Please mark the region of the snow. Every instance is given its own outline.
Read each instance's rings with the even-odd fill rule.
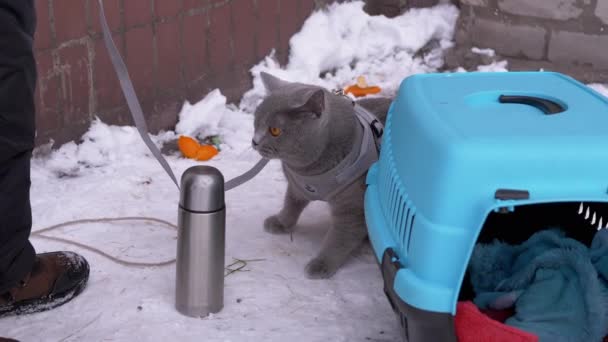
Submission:
[[[485,49],[480,48],[476,47],[472,47],[471,50],[474,53],[491,57],[494,57],[495,55],[495,51],[492,49],[487,48]]]
[[[226,265],[238,260],[249,260],[243,271],[233,273],[226,277],[223,311],[203,319],[184,317],[174,309],[175,266],[128,267],[76,246],[33,236],[32,241],[39,252],[67,249],[83,254],[92,265],[88,288],[70,303],[48,312],[0,320],[0,335],[28,341],[395,341],[400,339],[399,325],[383,292],[383,281],[369,244],[364,245],[334,277],[328,280],[310,280],[305,277],[304,266],[317,252],[330,220],[328,209],[323,203],[314,203],[305,210],[293,236],[275,236],[263,232],[263,220],[281,208],[285,182],[278,163],[272,161],[255,179],[226,194],[227,216]],[[367,16],[362,10],[362,1],[331,5],[328,10],[314,13],[290,42],[292,49],[288,65],[280,66],[271,54],[252,69],[255,85],[243,98],[239,106],[228,104],[219,90],[211,91],[199,104],[184,103],[176,129],[152,136],[159,147],[181,134],[196,136],[220,135],[222,143],[220,154],[205,164],[217,167],[228,180],[249,169],[260,158],[250,147],[253,125],[252,111],[265,94],[258,73],[266,71],[288,80],[317,84],[332,88],[342,87],[355,81],[357,76],[364,75],[370,85],[382,86],[382,95],[393,95],[402,79],[411,74],[436,71],[441,65],[441,53],[452,44],[452,36],[458,10],[452,5],[440,5],[427,9],[412,10],[394,19]],[[149,216],[176,223],[178,190],[147,150],[134,127],[117,127],[95,120],[79,144],[69,143],[48,154],[41,153],[32,162],[32,202],[34,231],[65,221],[88,218],[131,216]],[[68,226],[44,234],[87,244],[124,261],[138,263],[164,263],[175,258],[176,233],[173,228],[156,222],[131,221]],[[199,164],[173,153],[165,156],[178,177],[189,167]],[[497,61],[478,70],[501,71],[508,67],[505,61]],[[596,83],[593,88],[608,95],[608,88]],[[423,47],[426,54],[417,53]]]
[[[604,96],[608,97],[608,85],[604,84],[594,83],[590,84],[588,84],[588,86]]]
[[[369,85],[376,85],[384,89],[380,95],[390,96],[394,95],[401,81],[411,74],[436,71],[441,65],[440,58],[441,52],[452,45],[452,38],[458,11],[456,7],[451,5],[440,5],[430,8],[411,10],[396,18],[390,19],[383,16],[369,16],[363,10],[363,2],[357,1],[332,5],[327,12],[321,11],[312,14],[304,24],[300,32],[294,35],[290,41],[290,56],[288,65],[282,68],[270,55],[251,70],[254,77],[254,88],[245,94],[241,102],[241,108],[247,111],[253,111],[265,93],[259,73],[265,71],[288,81],[315,84],[331,89],[342,88],[355,82],[356,77],[364,75]],[[427,56],[417,56],[416,52],[427,45],[431,46]]]
[[[505,59],[501,61],[497,61],[490,63],[492,64],[484,65],[480,65],[477,67],[477,71],[484,72],[503,72],[508,71],[507,66],[508,68],[508,63]]]
[[[193,137],[200,135],[203,137],[217,135],[219,123],[222,117],[219,113],[223,113],[226,109],[226,97],[222,95],[219,89],[216,89],[211,92],[204,99],[193,105],[186,101],[183,106],[179,116],[179,120],[175,128],[176,133]]]

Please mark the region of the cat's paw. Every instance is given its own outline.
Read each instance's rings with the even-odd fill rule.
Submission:
[[[269,233],[274,234],[287,234],[292,232],[292,227],[290,227],[282,223],[279,219],[277,215],[275,215],[267,218],[264,223],[264,230]]]
[[[323,258],[314,258],[306,265],[305,269],[308,279],[326,279],[331,277],[335,273],[337,269],[333,267]]]

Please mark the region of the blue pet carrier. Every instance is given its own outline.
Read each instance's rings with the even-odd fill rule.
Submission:
[[[570,236],[588,244],[596,231],[578,212],[581,201],[592,205],[597,212],[606,211],[608,199],[608,101],[588,87],[562,74],[546,72],[505,72],[500,73],[422,74],[405,79],[389,111],[379,161],[370,168],[367,178],[368,186],[365,197],[365,211],[370,240],[383,274],[386,294],[401,322],[405,339],[412,342],[431,341],[455,341],[454,318],[457,301],[467,296],[466,270],[474,244],[498,238],[508,242],[524,242],[534,231],[558,225]]]

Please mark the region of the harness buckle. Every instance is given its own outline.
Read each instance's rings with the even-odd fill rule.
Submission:
[[[346,96],[345,91],[344,93],[344,89],[340,88],[337,88],[332,90],[332,93],[337,96]]]
[[[374,119],[371,123],[370,125],[375,136],[378,138],[382,137],[383,133],[383,129],[384,129],[382,124],[378,119]]]

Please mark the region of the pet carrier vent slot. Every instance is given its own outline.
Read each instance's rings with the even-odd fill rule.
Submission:
[[[395,227],[397,227],[397,233],[399,237],[403,234],[404,226],[403,228],[404,223],[405,205],[404,200],[404,196],[400,196],[399,199],[399,205],[397,215],[397,221]]]
[[[407,253],[409,241],[414,220],[415,208],[398,176],[394,167],[394,162],[390,155],[379,164],[379,174],[380,180],[379,187],[381,191],[380,201],[383,213],[393,230],[391,232],[396,242],[400,247],[403,252]]]
[[[408,230],[409,232],[408,234],[407,249],[409,253],[411,238],[413,231],[414,224],[416,215],[414,214],[413,213],[410,225]]]
[[[409,231],[408,227],[408,223],[410,218],[411,209],[408,205],[407,212],[405,219],[403,223],[402,229],[402,233],[400,236],[400,241],[403,247],[404,245],[405,247],[405,242],[407,238],[407,235]]]
[[[398,194],[398,190],[397,185],[393,183],[391,191],[390,206],[390,210],[389,214],[391,219],[391,223],[395,226],[396,226],[395,217],[397,206]]]

